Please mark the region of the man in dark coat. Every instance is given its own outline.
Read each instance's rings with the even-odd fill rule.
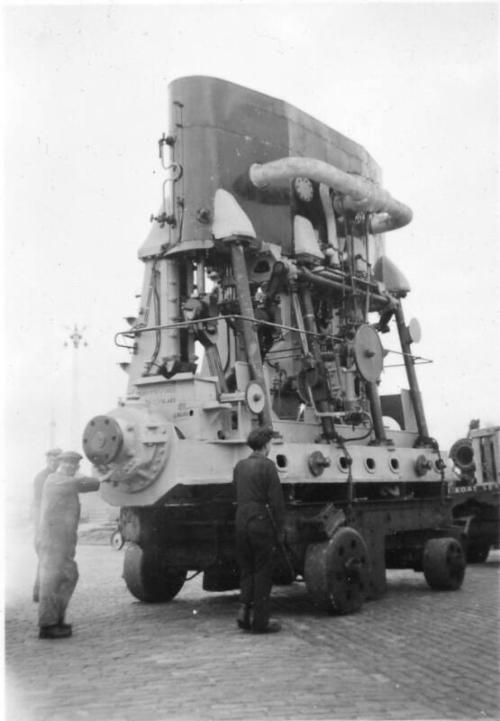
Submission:
[[[58,458],[63,450],[59,448],[53,448],[46,453],[46,467],[35,476],[33,490],[32,516],[34,527],[34,543],[37,556],[39,555],[38,542],[37,543],[40,509],[43,487],[48,476],[52,473],[56,471],[58,464]],[[39,571],[37,565],[37,574],[34,585],[33,592],[33,601],[38,603],[39,597]]]
[[[234,468],[233,481],[236,487],[237,510],[236,515],[236,548],[240,574],[240,609],[237,622],[241,629],[259,633],[280,631],[280,623],[269,619],[269,600],[272,587],[272,575],[274,554],[277,544],[283,542],[285,506],[280,481],[275,464],[268,457],[272,432],[266,428],[257,428],[248,435],[247,443],[253,451],[249,457],[238,462]]]
[[[46,639],[66,638],[72,635],[71,625],[64,622],[66,609],[78,581],[78,569],[74,559],[76,550],[77,532],[80,515],[79,493],[94,491],[99,488],[99,481],[93,478],[75,477],[82,455],[71,451],[60,454],[57,471],[47,477],[43,489],[38,532],[38,541],[40,564],[39,623],[39,637]]]

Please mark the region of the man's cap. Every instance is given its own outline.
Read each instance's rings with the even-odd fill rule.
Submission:
[[[61,455],[63,451],[62,450],[61,448],[55,448],[51,449],[46,452],[46,456],[51,457],[56,457]]]
[[[66,461],[79,462],[83,457],[82,455],[76,452],[72,451],[65,451],[60,454],[58,460],[61,461]]]

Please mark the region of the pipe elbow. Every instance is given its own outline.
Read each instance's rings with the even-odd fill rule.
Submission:
[[[370,233],[379,234],[403,227],[411,222],[412,212],[408,206],[393,198],[388,192],[367,178],[345,172],[333,165],[314,158],[288,157],[261,164],[251,164],[249,171],[249,177],[254,186],[261,189],[283,185],[296,177],[306,177],[330,187],[338,194],[343,196],[342,203],[343,208],[370,213]]]

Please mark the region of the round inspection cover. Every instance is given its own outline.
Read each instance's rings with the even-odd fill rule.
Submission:
[[[264,410],[265,404],[265,392],[261,385],[257,381],[253,381],[248,384],[245,393],[245,399],[247,406],[252,413],[259,414]]]
[[[375,382],[379,380],[383,367],[383,348],[377,332],[370,325],[362,325],[357,331],[354,340],[354,352],[356,364],[358,370],[363,379],[369,382]]]
[[[122,445],[123,439],[121,428],[116,420],[110,416],[102,415],[93,418],[87,425],[84,431],[83,438],[83,448],[86,456],[94,465],[102,465],[112,462],[116,457]]]

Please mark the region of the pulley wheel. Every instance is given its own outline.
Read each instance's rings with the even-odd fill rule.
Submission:
[[[245,399],[247,406],[251,413],[260,414],[264,410],[265,404],[265,392],[261,384],[255,381],[251,381],[247,386],[245,392]]]
[[[377,332],[370,325],[362,325],[357,331],[354,340],[354,353],[356,364],[358,371],[365,381],[371,382],[375,382],[379,380],[383,367],[383,348]]]
[[[336,531],[332,538],[327,542],[309,545],[306,554],[304,576],[306,587],[316,605],[330,612],[341,614],[348,614],[358,611],[361,607],[368,590],[368,558],[367,547],[361,535],[354,529],[350,527],[343,527]]]

